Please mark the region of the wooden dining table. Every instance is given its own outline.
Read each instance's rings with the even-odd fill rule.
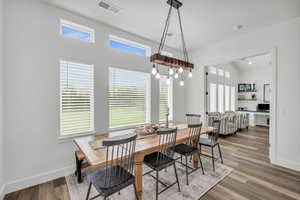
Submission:
[[[135,175],[136,187],[138,195],[139,200],[143,200],[143,161],[145,156],[159,150],[159,136],[155,134],[146,137],[138,138],[136,142],[135,157]],[[104,148],[95,149],[90,145],[91,141],[99,140],[103,140],[104,138],[111,137],[116,135],[116,133],[112,133],[103,135],[95,136],[90,136],[78,138],[74,140],[75,144],[85,156],[86,159],[90,166],[96,168],[105,166],[106,160],[106,149]],[[176,144],[186,143],[189,139],[189,132],[186,124],[182,123],[172,123],[168,126],[171,127],[178,128],[176,140]],[[202,127],[201,134],[206,134],[213,131],[213,127]],[[197,169],[199,161],[196,154],[193,158],[193,167]],[[118,134],[125,134],[124,130],[123,133],[121,132]]]

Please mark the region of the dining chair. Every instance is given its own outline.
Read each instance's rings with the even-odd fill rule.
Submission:
[[[156,200],[158,199],[158,195],[165,191],[177,183],[179,193],[180,191],[180,187],[176,168],[175,161],[173,158],[174,153],[170,148],[174,147],[176,142],[177,131],[177,127],[176,129],[168,129],[158,130],[157,133],[159,137],[159,151],[156,152],[145,156],[144,159],[144,164],[150,168],[152,169],[143,175],[149,175],[155,179],[156,181]],[[168,185],[160,180],[159,179],[159,173],[161,170],[166,169],[171,166],[173,166],[175,174],[176,182],[173,183]],[[165,187],[162,191],[158,191],[158,185],[159,183]],[[152,175],[151,173],[155,171],[156,172],[156,176]]]
[[[135,182],[135,178],[133,174],[134,165],[135,161],[135,150],[137,134],[128,134],[121,136],[105,139],[103,141],[103,145],[106,149],[106,158],[105,167],[98,170],[87,176],[90,182],[86,198],[86,200],[89,200],[90,193],[92,184],[99,194],[91,198],[90,200],[103,196],[105,200],[111,195],[117,192],[120,192],[120,190],[133,184],[136,199],[138,199]]]
[[[188,127],[189,133],[189,137],[188,142],[187,142],[184,144],[179,144],[175,146],[171,149],[176,153],[179,154],[181,161],[180,163],[185,166],[186,170],[186,184],[189,185],[189,182],[188,175],[200,168],[193,168],[188,165],[188,157],[197,154],[202,170],[203,175],[204,173],[203,165],[202,163],[200,153],[198,148],[197,147],[201,132],[202,124],[189,124]],[[185,163],[182,162],[182,156],[186,157],[185,158]],[[189,173],[189,169],[191,170]]]
[[[201,115],[199,114],[186,114],[186,123],[189,124],[200,124],[201,122]]]
[[[214,120],[212,123],[213,130],[209,136],[208,138],[204,138],[200,137],[199,144],[199,146],[200,154],[212,158],[213,170],[214,172],[215,170],[215,164],[214,162],[216,158],[214,156],[214,147],[218,146],[219,154],[221,159],[221,163],[223,164],[223,160],[221,151],[220,146],[218,139],[220,130],[220,125],[221,121],[219,120]],[[204,146],[210,147],[211,149],[211,155],[202,154],[201,148],[202,144]]]

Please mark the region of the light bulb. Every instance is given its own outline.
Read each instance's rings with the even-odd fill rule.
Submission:
[[[190,71],[188,75],[189,78],[190,76],[190,79],[193,75],[191,71]]]
[[[160,79],[160,74],[158,72],[155,77],[157,78],[155,79]]]
[[[182,73],[183,72],[183,68],[181,66],[179,69],[179,73]]]
[[[250,65],[253,63],[250,61],[247,63]]]
[[[169,70],[169,75],[173,75],[174,73],[174,71],[171,67]]]
[[[166,81],[166,84],[169,85],[170,85],[171,81],[169,77]]]
[[[174,76],[174,77],[176,80],[179,76],[177,72],[176,72]]]
[[[154,65],[152,69],[152,73],[154,76],[157,72],[157,70]]]
[[[184,81],[182,79],[180,82],[180,86],[184,86]]]

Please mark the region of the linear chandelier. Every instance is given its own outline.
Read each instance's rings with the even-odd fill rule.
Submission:
[[[189,71],[188,77],[192,77],[192,71],[194,68],[194,64],[190,63],[183,32],[183,29],[181,19],[180,10],[179,8],[183,5],[180,1],[176,0],[168,0],[167,2],[170,6],[164,28],[160,43],[158,50],[158,52],[154,54],[150,57],[150,62],[153,63],[152,74],[158,79],[160,78],[159,67],[160,65],[164,66],[169,67],[169,71],[168,75],[167,84],[170,84],[170,80],[173,75],[175,79],[178,79],[180,74],[181,78],[180,85],[183,86],[184,84],[184,70]],[[177,15],[178,15],[181,37],[183,57],[183,60],[176,58],[164,55],[162,55],[162,51],[163,51],[168,33],[168,32],[172,10],[173,8],[177,10]]]

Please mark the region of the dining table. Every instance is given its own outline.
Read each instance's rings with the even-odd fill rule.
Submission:
[[[159,136],[156,134],[140,137],[136,140],[135,157],[135,168],[134,172],[137,192],[139,200],[143,200],[143,161],[145,156],[155,152],[159,151]],[[106,148],[96,148],[92,147],[91,142],[99,141],[104,139],[104,138],[117,136],[115,134],[125,134],[135,130],[133,129],[124,131],[92,136],[86,136],[74,139],[74,143],[85,156],[86,159],[90,166],[94,168],[100,168],[105,166],[106,160]],[[186,123],[170,123],[168,128],[177,128],[176,144],[186,143],[189,139],[189,131]],[[213,131],[213,128],[211,127],[202,126],[201,134],[206,134]],[[196,153],[193,157],[193,167],[198,168],[199,161]]]

